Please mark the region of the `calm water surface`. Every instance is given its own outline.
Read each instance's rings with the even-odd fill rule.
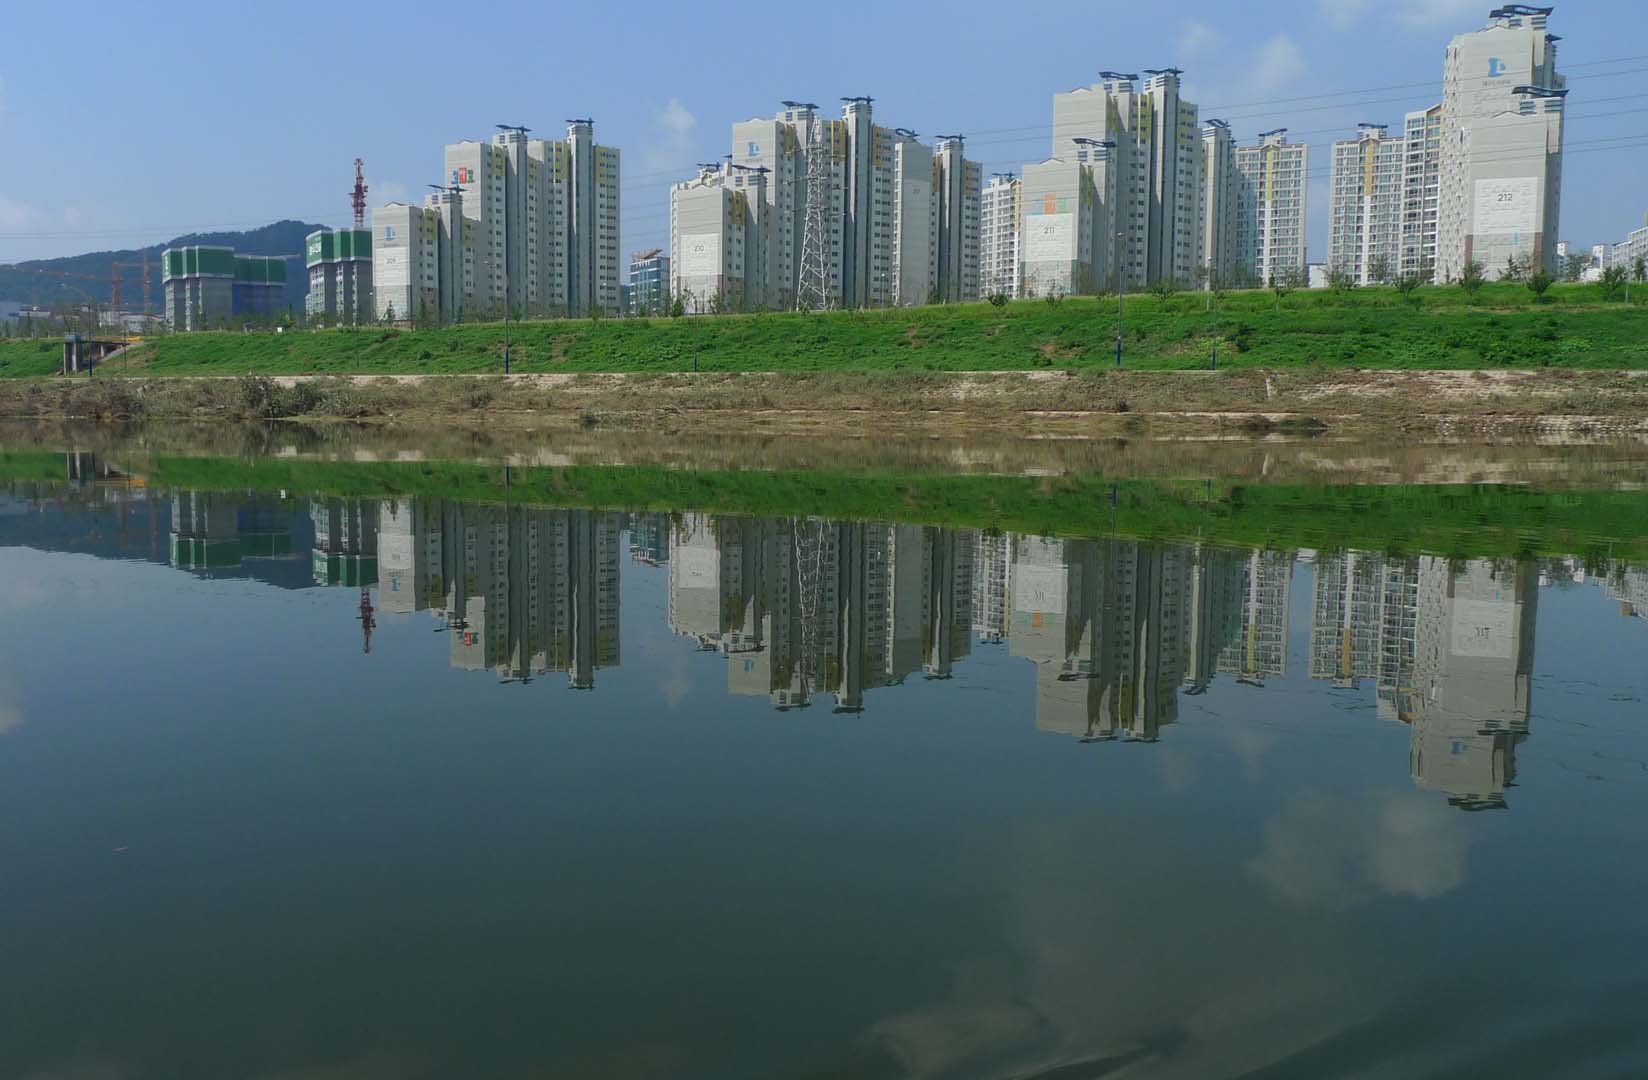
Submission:
[[[1558,556],[1482,558],[1081,539],[816,518],[559,510],[438,500],[179,491],[98,482],[12,487],[0,510],[0,1075],[38,1078],[773,1077],[1631,1076],[1648,1074],[1648,864],[1647,567]]]

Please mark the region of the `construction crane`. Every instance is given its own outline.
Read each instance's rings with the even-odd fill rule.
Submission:
[[[364,180],[363,170],[364,166],[363,159],[357,157],[354,161],[355,171],[355,182],[351,194],[351,204],[353,212],[353,226],[356,231],[364,228],[364,218],[366,207],[366,199],[368,188]]]
[[[121,305],[122,276],[125,271],[142,269],[143,278],[144,312],[149,310],[148,254],[145,250],[141,262],[116,262],[112,264],[111,275],[107,277],[71,271],[15,265],[0,266],[0,270],[52,277],[96,282],[108,286],[110,290],[110,309],[117,312]]]

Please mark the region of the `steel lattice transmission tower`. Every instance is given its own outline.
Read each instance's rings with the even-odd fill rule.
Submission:
[[[831,229],[829,208],[831,199],[829,163],[825,148],[824,123],[817,114],[816,105],[807,105],[811,111],[807,143],[807,172],[805,190],[806,201],[801,256],[796,294],[796,310],[801,311],[822,310],[830,306],[829,274]]]

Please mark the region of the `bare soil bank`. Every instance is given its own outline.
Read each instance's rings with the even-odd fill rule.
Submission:
[[[1197,438],[1243,438],[1272,433],[1473,439],[1511,437],[1567,442],[1648,435],[1648,373],[1553,370],[1390,371],[1316,368],[1206,372],[922,372],[448,375],[219,377],[109,376],[87,379],[0,380],[0,416],[21,419],[244,421],[250,419],[344,420],[412,430],[461,429],[525,431],[601,428],[703,434],[816,435],[875,439],[893,434],[920,437],[1090,438],[1143,434]]]

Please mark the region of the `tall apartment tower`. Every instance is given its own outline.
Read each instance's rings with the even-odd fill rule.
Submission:
[[[1285,128],[1262,133],[1258,145],[1238,147],[1234,153],[1239,180],[1236,221],[1236,242],[1243,270],[1261,285],[1284,281],[1291,275],[1304,275],[1306,263],[1306,201],[1308,162],[1308,144],[1287,142]]]
[[[771,218],[767,201],[766,171],[726,163],[702,168],[698,177],[671,187],[671,252],[668,263],[672,277],[671,291],[691,313],[757,310],[765,305],[772,245]]]
[[[1099,83],[1054,96],[1052,152],[1057,159],[1072,155],[1079,139],[1112,144],[1108,164],[1115,173],[1119,201],[1112,215],[1122,236],[1115,268],[1107,262],[1094,268],[1095,288],[1121,272],[1130,286],[1141,286],[1161,280],[1190,281],[1203,258],[1201,170],[1203,153],[1196,106],[1180,98],[1180,68],[1146,70],[1142,90],[1136,74],[1101,71]]]
[[[982,171],[978,163],[966,160],[961,136],[940,137],[933,155],[933,186],[936,194],[937,238],[935,287],[943,302],[967,302],[979,299],[979,244]]]
[[[1200,199],[1198,209],[1201,232],[1201,265],[1205,268],[1207,288],[1230,282],[1238,263],[1235,231],[1238,188],[1234,141],[1228,124],[1224,120],[1210,119],[1203,123]]]
[[[1484,29],[1455,37],[1446,50],[1441,124],[1440,182],[1437,233],[1437,278],[1456,281],[1467,262],[1479,262],[1488,278],[1500,276],[1511,257],[1555,273],[1560,200],[1565,80],[1556,70],[1556,37],[1546,30],[1550,8],[1508,4],[1493,10]]]
[[[1330,269],[1347,275],[1358,285],[1386,283],[1398,275],[1400,264],[1404,163],[1407,139],[1390,137],[1385,125],[1361,124],[1356,138],[1334,142],[1332,153],[1328,263]]]
[[[1404,120],[1404,158],[1402,188],[1399,268],[1401,276],[1414,276],[1427,280],[1435,278],[1441,147],[1441,104],[1425,109],[1407,113]]]
[[[568,147],[569,313],[576,317],[587,316],[598,307],[606,312],[618,312],[621,281],[619,248],[620,176],[620,157],[618,149],[594,143],[592,120],[571,120],[566,141]]]
[[[985,297],[1001,294],[1012,297],[1019,294],[1018,269],[1019,254],[1021,181],[1013,174],[996,174],[982,188],[980,202],[980,293]]]
[[[466,140],[445,146],[444,160],[448,186],[460,189],[463,212],[475,223],[474,284],[473,294],[459,311],[467,317],[502,318],[507,311],[508,246],[506,195],[507,187],[508,155],[504,147],[472,140]]]
[[[931,148],[917,140],[915,131],[896,129],[892,141],[892,201],[890,291],[886,299],[896,305],[924,304],[938,285],[936,274],[940,238],[938,232],[940,224],[938,163]]]
[[[732,161],[736,164],[768,170],[768,187],[774,239],[771,286],[774,306],[786,310],[794,307],[803,236],[806,171],[806,141],[811,123],[818,122],[815,105],[787,101],[783,110],[771,119],[752,119],[732,125]]]
[[[457,185],[433,192],[426,198],[426,207],[434,213],[438,243],[436,263],[438,290],[438,318],[441,323],[455,321],[479,311],[487,271],[491,265],[484,253],[484,224],[466,214],[463,190]]]
[[[372,304],[372,232],[365,229],[322,229],[307,235],[305,247],[306,267],[309,279],[309,292],[306,299],[306,314],[349,325],[374,321],[375,315]]]
[[[440,216],[430,207],[394,202],[373,210],[372,240],[374,316],[377,321],[416,324],[436,317],[440,309]]]

